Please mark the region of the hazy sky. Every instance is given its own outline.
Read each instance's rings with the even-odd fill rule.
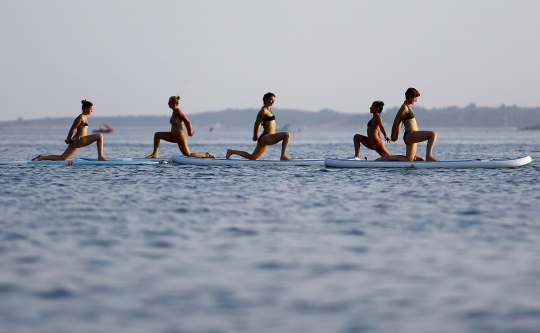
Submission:
[[[540,1],[500,0],[391,0],[381,1],[341,0],[271,1],[245,0],[152,1],[2,0],[0,4],[0,120],[76,116],[80,110],[80,100],[86,98],[95,104],[95,116],[168,114],[167,101],[169,96],[179,94],[183,96],[181,107],[186,114],[230,108],[259,108],[263,93],[271,91],[277,95],[275,107],[318,111],[322,107],[352,113],[366,113],[372,101],[383,100],[387,106],[397,106],[403,101],[406,88],[415,86],[421,93],[418,105],[425,107],[464,106],[472,102],[484,106],[514,105],[532,107],[540,106]]]

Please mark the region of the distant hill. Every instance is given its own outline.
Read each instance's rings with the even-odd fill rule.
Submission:
[[[414,108],[415,111],[423,127],[427,126],[450,127],[491,127],[493,128],[512,127],[523,129],[530,128],[535,125],[540,125],[540,108],[524,108],[515,106],[508,106],[502,105],[498,108],[488,107],[478,107],[474,104],[471,104],[465,108],[453,107],[449,107],[438,109],[432,109]]]
[[[490,127],[497,128],[508,127],[540,129],[540,108],[523,108],[515,106],[481,107],[472,104],[464,108],[454,107],[448,107],[437,109],[426,109],[419,107],[414,107],[421,128],[436,127]],[[324,127],[328,128],[343,127],[364,127],[371,117],[371,114],[350,114],[327,109],[323,109],[317,112],[274,108],[278,129],[288,124],[293,128]],[[207,112],[187,115],[195,127],[245,128],[253,126],[256,115],[259,109],[246,109],[240,110],[228,109],[223,111]],[[168,126],[169,115],[161,116],[124,116],[104,117],[94,116],[90,117],[91,129],[98,128],[101,123],[106,123],[112,127],[159,127]],[[0,127],[10,127],[29,128],[33,127],[46,128],[62,128],[69,127],[75,117],[71,118],[48,118],[27,120],[21,119],[14,121],[0,122]],[[382,115],[387,128],[389,130],[397,111],[397,107],[385,109]]]

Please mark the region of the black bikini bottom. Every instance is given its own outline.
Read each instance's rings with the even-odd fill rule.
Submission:
[[[258,142],[260,142],[261,138],[265,135],[268,135],[270,133],[262,133],[259,137],[257,141]]]
[[[403,136],[403,140],[405,144],[409,144],[406,140],[407,135],[410,133],[414,132],[416,131],[406,131]]]

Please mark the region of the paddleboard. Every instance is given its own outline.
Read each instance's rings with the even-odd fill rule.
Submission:
[[[189,157],[175,153],[172,157],[172,161],[176,163],[188,165],[213,166],[238,165],[265,165],[288,166],[324,166],[324,160],[320,159],[300,159],[288,161],[276,160],[258,160],[215,158],[201,158]]]
[[[109,158],[110,161],[149,161],[166,162],[170,161],[170,158],[155,158],[151,159],[142,157],[143,158]],[[96,158],[85,157],[81,157],[82,160],[93,161],[98,161],[98,159]]]
[[[133,161],[112,160],[108,161],[88,160],[78,159],[73,160],[57,161],[51,161],[47,160],[43,161],[0,161],[0,165],[104,165],[108,166],[131,165],[141,165],[158,164],[161,162],[152,160],[140,161],[139,160]]]
[[[369,161],[358,159],[347,159],[325,158],[324,163],[327,167],[342,168],[510,168],[523,166],[531,163],[532,159],[529,155],[525,157],[512,159],[491,159],[493,160],[469,159],[445,160],[436,162],[416,161],[409,162],[399,161]]]

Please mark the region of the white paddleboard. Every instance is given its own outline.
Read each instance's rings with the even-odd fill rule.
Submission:
[[[189,157],[175,153],[172,157],[172,161],[179,164],[192,165],[209,166],[214,165],[214,166],[237,165],[265,165],[288,166],[324,166],[324,160],[320,159],[300,159],[288,161],[276,160],[264,160],[262,159],[258,160],[215,158],[201,158]]]
[[[510,159],[477,160],[473,159],[445,160],[436,162],[418,161],[407,162],[401,161],[369,161],[358,159],[345,159],[327,158],[323,161],[327,167],[344,168],[508,168],[519,167],[531,163],[532,159],[530,156],[520,158]]]
[[[159,161],[152,160],[140,161],[141,160],[129,161],[116,160],[104,161],[92,160],[74,159],[76,160],[52,161],[47,160],[43,161],[0,161],[0,165],[104,165],[108,166],[131,165],[142,165],[159,164]]]

